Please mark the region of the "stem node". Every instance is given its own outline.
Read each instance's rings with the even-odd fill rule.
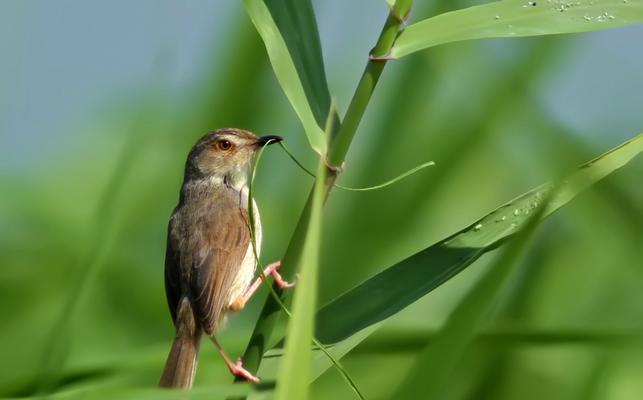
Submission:
[[[371,53],[368,58],[370,62],[384,62],[392,60],[396,60],[396,58],[389,53],[391,52],[389,52],[384,55],[380,56],[377,56]]]
[[[336,176],[343,172],[345,169],[346,162],[342,161],[340,165],[335,165],[331,164],[327,157],[325,160],[325,164],[327,168],[329,177],[330,176]]]

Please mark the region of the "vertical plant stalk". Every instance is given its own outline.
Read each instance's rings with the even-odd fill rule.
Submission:
[[[288,317],[292,319],[292,314],[281,300],[270,284],[266,282],[267,278],[263,271],[264,267],[261,263],[257,252],[256,239],[254,228],[255,224],[253,213],[249,213],[248,228],[251,235],[251,242],[255,260],[259,271],[260,276],[269,289],[269,293],[277,302],[282,310]],[[347,371],[331,353],[325,347],[325,346],[314,337],[311,331],[311,341],[330,361],[334,366],[342,377],[351,388],[359,399],[364,400],[364,397]],[[250,182],[248,186],[248,209],[251,209],[254,201],[254,185],[258,164],[267,146],[263,146],[259,151],[255,160],[250,177]],[[321,196],[317,195],[319,198],[315,201],[320,204],[317,211],[319,214],[319,223],[321,226],[321,205],[323,205],[324,188],[323,179],[315,182],[315,193],[321,190]],[[332,103],[329,112],[329,116],[326,127],[326,132],[333,128],[331,124],[335,122],[335,117],[337,113],[336,109]],[[324,162],[320,160],[319,167],[321,176],[326,175],[326,170]],[[316,285],[317,279],[315,276],[315,285],[313,290],[316,290]],[[311,296],[315,302],[317,296]],[[321,240],[321,235],[318,231],[319,240]],[[313,176],[318,176],[309,172]],[[318,186],[318,182],[323,183]],[[307,383],[310,379],[310,375],[307,381]],[[308,264],[300,264],[303,266]],[[315,275],[317,274],[315,267]],[[310,322],[314,325],[314,321]],[[309,289],[303,290],[308,291]]]
[[[347,153],[382,72],[389,58],[389,53],[410,11],[412,0],[398,0],[392,7],[376,44],[369,55],[369,60],[350,103],[341,127],[331,139],[328,162],[332,165],[341,165]]]
[[[368,63],[358,84],[342,124],[334,123],[330,136],[330,143],[327,160],[330,165],[325,184],[325,193],[327,197],[334,184],[335,180],[340,169],[331,166],[341,166],[348,151],[375,87],[388,60],[387,56],[390,51],[401,28],[411,8],[412,0],[398,0],[392,7],[385,24],[375,46],[371,51]],[[258,370],[264,353],[268,347],[270,338],[280,315],[281,311],[279,303],[269,295],[265,303],[243,356],[245,368],[254,373]],[[311,216],[313,194],[315,190],[311,190],[306,204],[299,219],[286,252],[282,261],[282,274],[288,277],[292,277],[296,263],[300,259],[306,234]],[[280,288],[274,285],[274,289],[283,299],[284,295]]]
[[[319,160],[318,175],[313,189],[311,213],[301,258],[298,260],[300,275],[294,294],[292,317],[288,325],[288,333],[285,345],[285,356],[279,368],[278,381],[275,396],[276,400],[299,399],[307,399],[309,395],[309,384],[311,373],[310,361],[312,352],[312,343],[314,328],[314,315],[316,308],[318,273],[320,255],[322,224],[322,209],[325,193],[325,166],[323,160]]]

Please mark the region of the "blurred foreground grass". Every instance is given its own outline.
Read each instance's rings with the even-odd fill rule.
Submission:
[[[262,133],[279,133],[309,166],[316,160],[272,75],[261,43],[246,17],[239,15],[226,50],[214,52],[197,89],[185,92],[165,84],[174,67],[171,56],[160,56],[151,84],[138,94],[125,93],[115,101],[126,104],[127,113],[100,116],[77,129],[69,146],[25,172],[0,171],[0,305],[4,319],[0,333],[0,397],[29,397],[46,390],[83,398],[106,396],[142,398],[140,390],[156,385],[173,333],[163,291],[162,272],[167,219],[177,199],[183,164],[189,147],[203,132],[225,126],[239,126]],[[438,165],[385,190],[365,193],[334,192],[326,208],[318,304],[324,304],[380,270],[460,228],[498,204],[623,141],[620,125],[609,132],[577,132],[551,113],[540,90],[570,60],[581,37],[550,37],[454,44],[390,64],[354,144],[340,183],[362,186],[380,182],[431,158]],[[638,159],[589,190],[545,223],[537,233],[533,245],[502,294],[502,302],[451,377],[447,399],[638,399],[643,391],[643,290],[643,218],[642,159]],[[391,319],[343,361],[368,399],[387,398],[398,391],[420,350],[496,256],[492,252],[456,278]],[[256,187],[265,231],[264,261],[272,261],[283,253],[312,181],[278,151],[269,151],[264,156]],[[261,303],[261,296],[234,318],[220,337],[232,355],[242,352]],[[213,348],[204,343],[196,387],[227,386],[231,379]],[[348,398],[352,394],[334,371],[329,371],[313,384],[313,398]],[[430,11],[417,9],[417,19]]]

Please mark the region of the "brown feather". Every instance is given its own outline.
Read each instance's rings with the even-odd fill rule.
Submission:
[[[246,187],[248,170],[256,150],[269,142],[263,139],[275,140],[276,136],[259,138],[250,132],[230,128],[218,130],[204,135],[191,149],[186,162],[184,180],[181,190],[179,203],[169,221],[165,267],[165,283],[167,300],[176,329],[176,335],[160,382],[161,386],[188,388],[193,383],[200,337],[203,332],[212,337],[220,327],[231,304],[241,296],[250,284],[256,267],[250,249],[250,233],[248,227],[247,198],[242,188]],[[258,246],[261,235],[259,216],[255,214]],[[219,144],[224,141],[229,142],[224,149]]]
[[[183,298],[177,311],[176,320],[176,335],[171,348],[159,385],[161,387],[190,388],[193,382],[197,365],[197,357],[200,343],[201,331],[196,324],[188,298]]]
[[[211,335],[218,329],[232,300],[230,290],[238,274],[244,257],[250,244],[250,237],[247,219],[247,211],[239,200],[240,193],[225,187],[219,187],[215,190],[207,190],[205,194],[202,187],[194,187],[194,194],[208,196],[208,202],[195,202],[187,201],[175,211],[171,219],[168,242],[168,248],[172,248],[173,258],[178,260],[179,282],[187,282],[187,287],[180,288],[180,293],[187,293],[192,305],[197,321],[206,334]],[[170,279],[176,279],[176,262],[170,262],[169,269],[166,264],[166,275],[170,275]],[[171,308],[177,286],[168,284],[168,300]]]
[[[173,322],[176,324],[177,311],[181,294],[180,282],[181,282],[179,257],[179,253],[172,235],[174,218],[172,217],[169,222],[166,248],[165,265],[165,288],[167,301]]]

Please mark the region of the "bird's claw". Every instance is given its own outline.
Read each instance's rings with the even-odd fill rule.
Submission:
[[[235,364],[229,366],[230,372],[234,375],[242,378],[252,383],[256,384],[260,383],[260,379],[256,376],[251,373],[243,367],[243,363],[241,358],[238,358]]]

